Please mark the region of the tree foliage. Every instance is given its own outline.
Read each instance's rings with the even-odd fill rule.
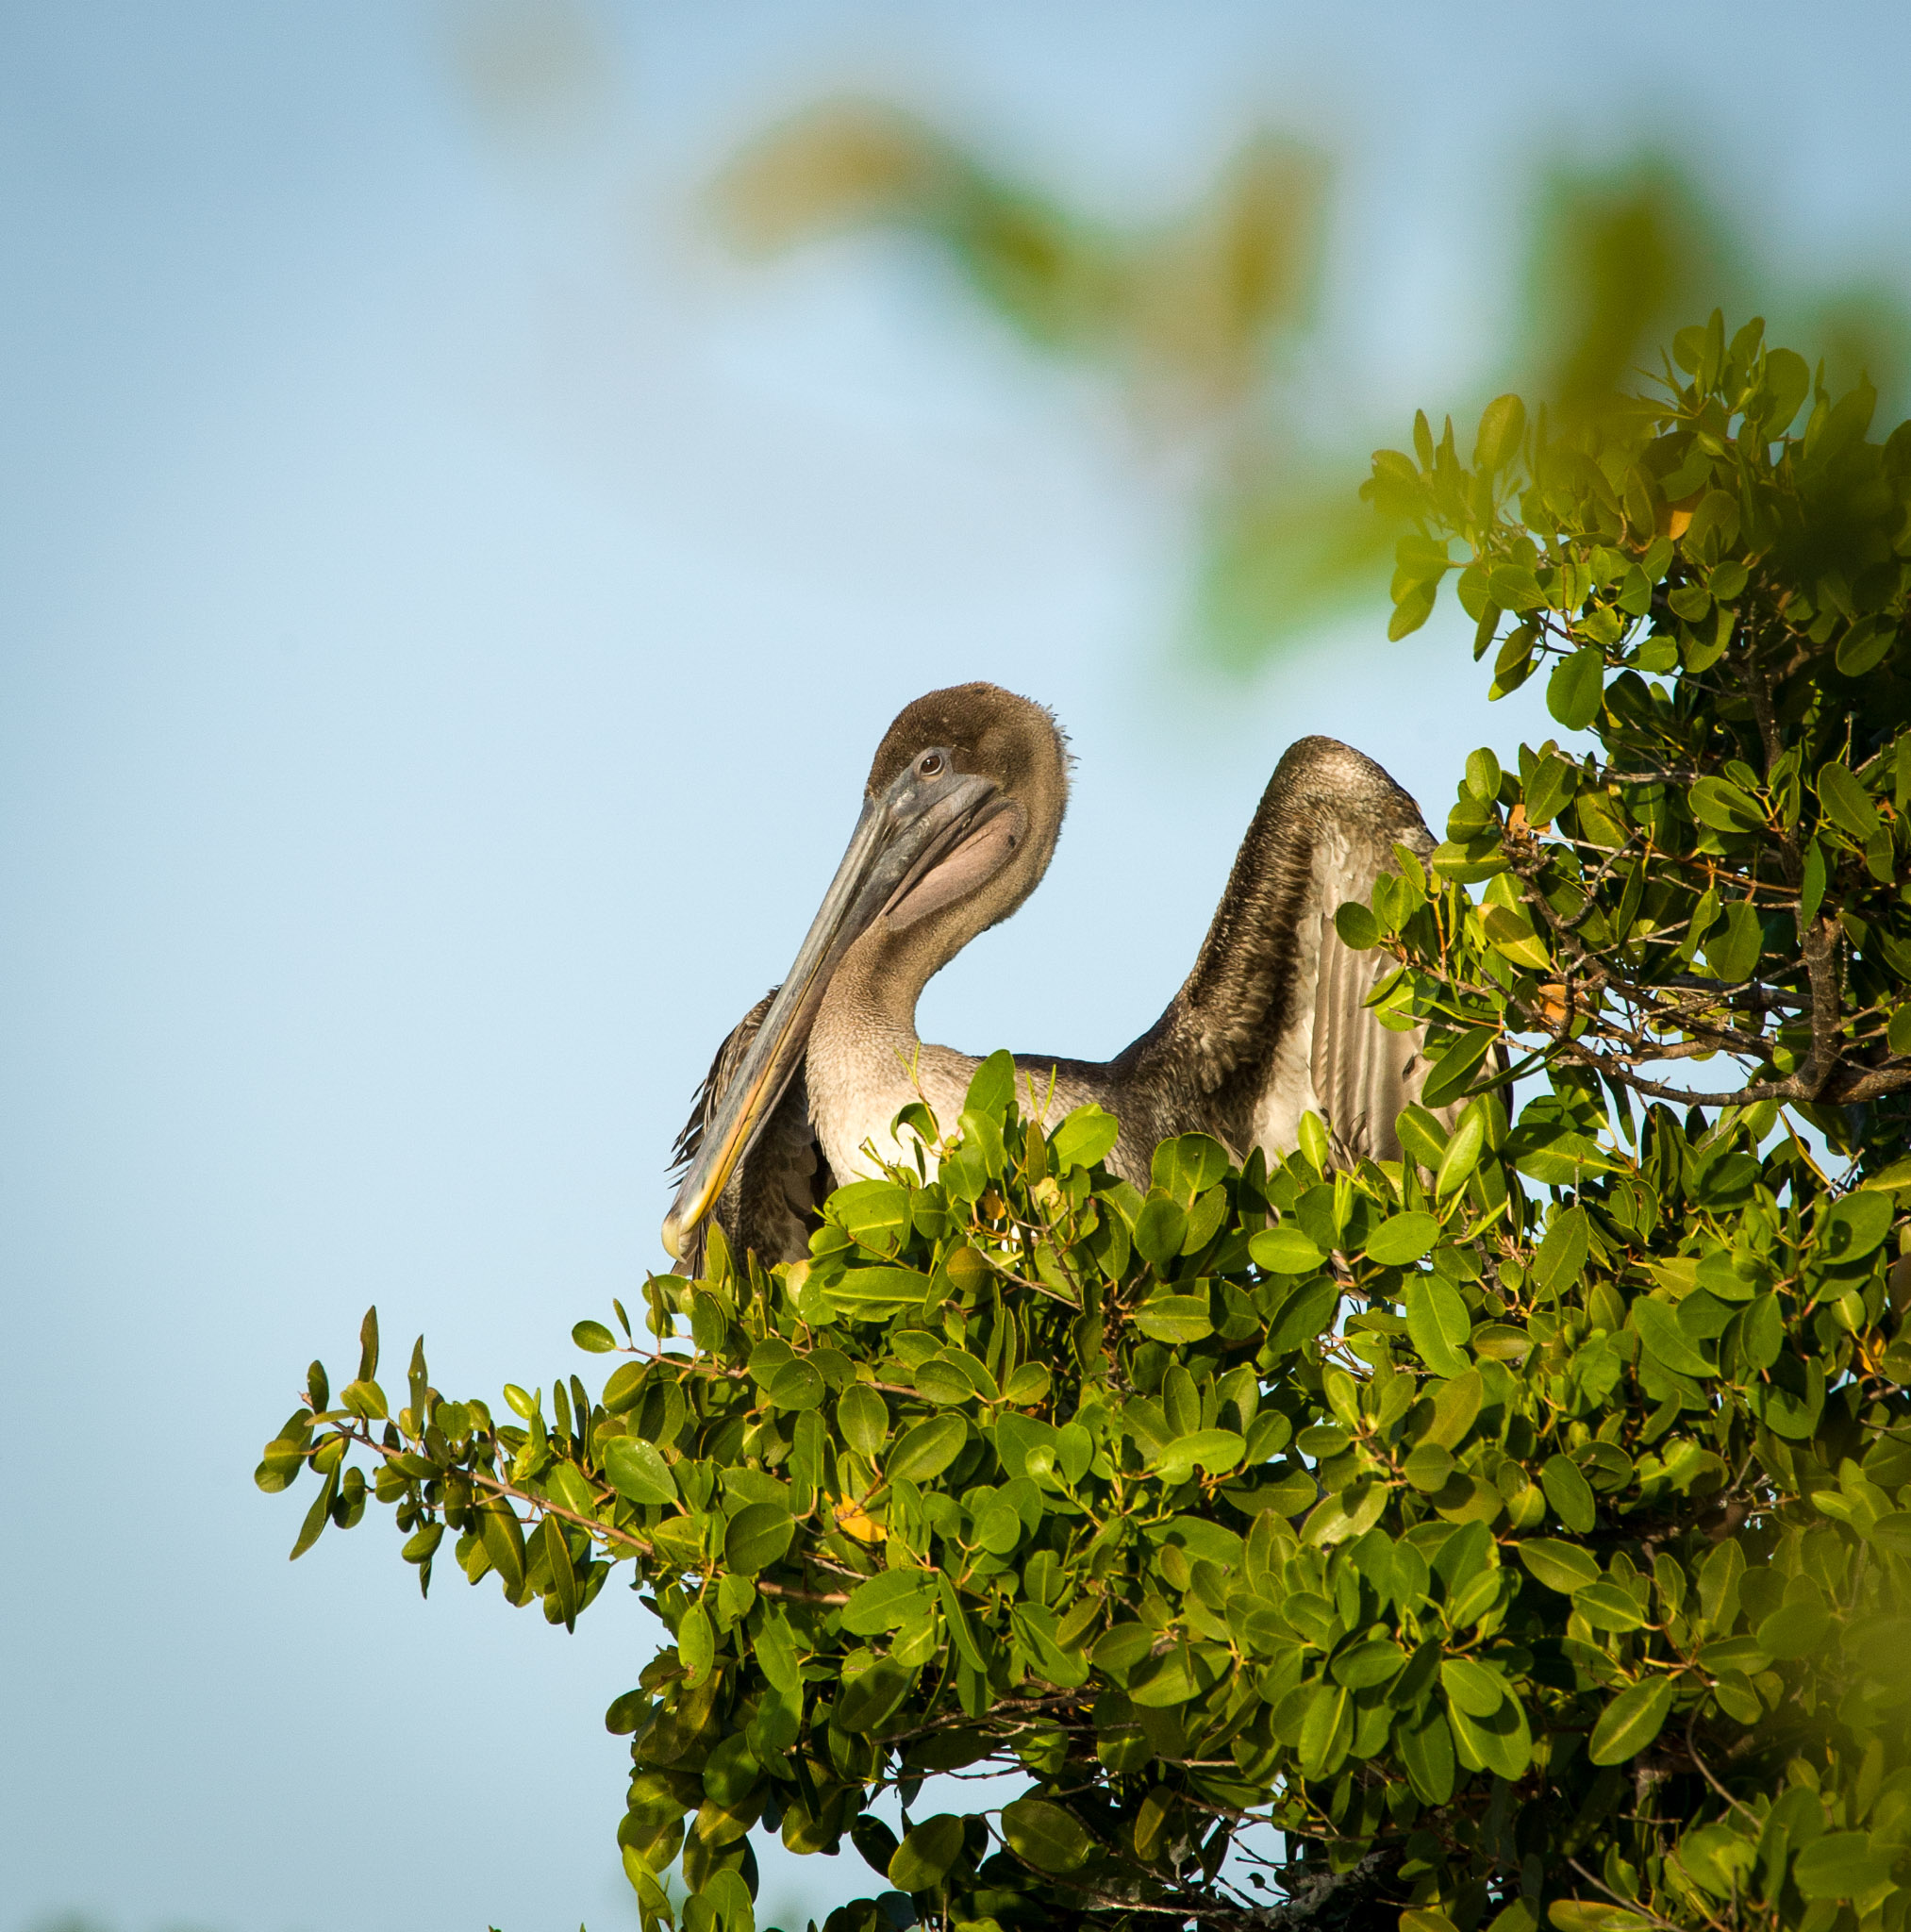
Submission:
[[[1213,655],[1238,665],[1254,664],[1333,610],[1376,597],[1395,529],[1360,508],[1342,425],[1382,384],[1342,369],[1348,333],[1328,304],[1325,273],[1337,208],[1328,157],[1267,133],[1244,142],[1194,206],[1146,225],[1098,221],[906,113],[855,100],[826,102],[771,129],[740,153],[718,184],[716,204],[731,234],[753,247],[778,246],[845,225],[882,226],[932,243],[958,271],[980,304],[1035,348],[1111,375],[1148,426],[1151,445],[1172,437],[1203,499],[1198,633]],[[1509,296],[1490,324],[1483,366],[1454,372],[1474,394],[1505,381],[1526,385],[1556,410],[1598,414],[1632,383],[1636,368],[1683,317],[1759,288],[1842,374],[1866,369],[1886,393],[1901,391],[1911,364],[1911,312],[1880,284],[1798,284],[1740,224],[1703,172],[1648,147],[1604,167],[1558,158],[1536,174],[1518,233],[1502,238]],[[1321,411],[1322,382],[1347,384],[1335,410]],[[1317,435],[1323,419],[1338,425],[1330,443]]]
[[[1401,1162],[1345,1161],[1316,1119],[1273,1168],[1195,1136],[1162,1143],[1145,1194],[1105,1170],[1116,1124],[1091,1108],[1053,1123],[1002,1055],[983,1064],[958,1123],[916,1122],[941,1163],[840,1189],[805,1261],[768,1272],[713,1241],[705,1279],[651,1278],[643,1330],[579,1323],[581,1348],[625,1357],[594,1391],[573,1374],[493,1410],[432,1390],[421,1343],[396,1415],[379,1385],[376,1320],[336,1402],[322,1368],[259,1468],[262,1488],[317,1480],[294,1554],[387,1503],[424,1584],[440,1556],[569,1626],[621,1571],[671,1637],[607,1713],[634,1761],[621,1845],[648,1925],[753,1932],[756,1828],[804,1853],[853,1847],[872,1873],[832,1927],[1372,1924],[1409,1932],[1643,1932],[1653,1925],[1901,1932],[1911,1872],[1911,1347],[1905,1091],[1911,1087],[1911,918],[1905,903],[1911,681],[1904,634],[1911,426],[1870,441],[1869,391],[1830,397],[1797,358],[1714,322],[1681,334],[1662,395],[1554,431],[1502,398],[1463,462],[1452,427],[1376,458],[1372,492],[1415,530],[1400,546],[1396,629],[1412,628],[1453,570],[1501,691],[1547,670],[1553,713],[1592,747],[1474,753],[1431,869],[1408,854],[1339,930],[1395,961],[1374,998],[1392,1024],[1430,1027],[1429,1106],[1465,1102],[1451,1134],[1421,1106],[1401,1117]],[[1021,1780],[1007,1801],[964,1805],[950,1774],[994,1770]],[[1698,1104],[1665,1075],[1697,1058],[1716,1089]],[[901,1836],[870,1808],[887,1791],[901,1800]]]

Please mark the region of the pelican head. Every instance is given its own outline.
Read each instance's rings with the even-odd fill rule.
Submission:
[[[662,1227],[663,1245],[674,1256],[716,1200],[802,1062],[816,1016],[845,958],[856,948],[870,971],[899,985],[911,1005],[922,983],[978,933],[1011,914],[1039,884],[1052,855],[1067,802],[1068,758],[1060,732],[1047,709],[990,684],[977,682],[932,692],[906,706],[885,734],[872,763],[856,828],[801,948],[710,1124]]]

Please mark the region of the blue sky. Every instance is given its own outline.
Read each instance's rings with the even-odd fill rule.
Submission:
[[[424,1329],[441,1389],[484,1393],[578,1367],[567,1331],[656,1263],[666,1148],[716,1041],[785,966],[851,824],[868,756],[893,710],[932,685],[987,675],[1055,705],[1080,757],[1074,805],[1048,886],[930,989],[923,1029],[955,1043],[1107,1056],[1150,1022],[1186,969],[1266,774],[1292,737],[1327,730],[1379,757],[1440,817],[1467,749],[1546,733],[1529,693],[1494,715],[1452,628],[1387,645],[1382,612],[1333,626],[1246,685],[1216,681],[1180,652],[1192,549],[1185,490],[1091,379],[1039,366],[905,248],[844,239],[764,266],[727,257],[699,214],[703,186],[740,139],[818,94],[855,87],[913,103],[1105,214],[1172,211],[1256,124],[1317,141],[1340,167],[1319,415],[1350,430],[1472,392],[1504,316],[1508,233],[1536,153],[1615,154],[1650,130],[1737,175],[1748,216],[1798,274],[1905,275],[1907,17],[1892,8],[1660,7],[1492,7],[750,5],[573,8],[590,60],[557,125],[488,109],[469,81],[472,5],[66,4],[0,15],[0,1291],[6,1306],[0,1810],[0,1932],[79,1912],[112,1929],[632,1924],[613,1846],[624,1754],[599,1721],[649,1653],[635,1604],[607,1601],[569,1639],[447,1573],[424,1605],[380,1519],[286,1564],[300,1508],[256,1492],[249,1473],[317,1351],[342,1373],[370,1301],[396,1356]],[[818,1906],[862,1882],[812,1860]]]

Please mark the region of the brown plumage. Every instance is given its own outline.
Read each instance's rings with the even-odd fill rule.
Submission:
[[[871,771],[856,835],[784,989],[757,1003],[719,1051],[675,1153],[688,1171],[665,1232],[688,1273],[702,1266],[704,1216],[714,1213],[735,1250],[754,1249],[768,1262],[800,1256],[830,1189],[906,1151],[889,1132],[893,1114],[913,1097],[953,1123],[976,1059],[918,1040],[913,1014],[922,985],[972,938],[1014,911],[1045,874],[1066,807],[1069,754],[1050,713],[989,684],[932,692],[905,709],[885,736]],[[1367,900],[1377,873],[1396,867],[1396,844],[1424,855],[1434,844],[1412,800],[1370,758],[1318,736],[1291,746],[1268,785],[1189,975],[1155,1025],[1106,1064],[1019,1054],[1035,1095],[1053,1093],[1050,1121],[1092,1099],[1122,1124],[1110,1167],[1145,1187],[1154,1145],[1173,1133],[1208,1132],[1241,1158],[1257,1144],[1274,1159],[1291,1149],[1303,1109],[1321,1112],[1343,1158],[1397,1158],[1394,1118],[1424,1082],[1421,1033],[1387,1030],[1363,1005],[1386,961],[1341,943],[1332,915],[1345,899]]]
[[[709,1217],[698,1224],[673,1272],[694,1277],[703,1274],[709,1221],[717,1221],[737,1255],[753,1248],[770,1260],[790,1258],[806,1252],[808,1236],[821,1220],[821,1208],[834,1185],[808,1117],[807,1087],[800,1070],[765,1123],[747,1157],[737,1163]],[[706,1133],[778,989],[773,987],[723,1041],[695,1095],[691,1114],[672,1147],[672,1168],[680,1174],[696,1158]]]

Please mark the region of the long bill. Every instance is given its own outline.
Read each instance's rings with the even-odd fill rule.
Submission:
[[[805,1054],[817,1012],[841,958],[892,901],[914,884],[951,850],[998,788],[987,778],[946,772],[934,779],[922,778],[911,766],[893,782],[882,798],[866,802],[852,839],[801,948],[713,1117],[661,1228],[662,1242],[673,1257],[681,1257],[690,1235],[710,1209],[786,1091]]]

